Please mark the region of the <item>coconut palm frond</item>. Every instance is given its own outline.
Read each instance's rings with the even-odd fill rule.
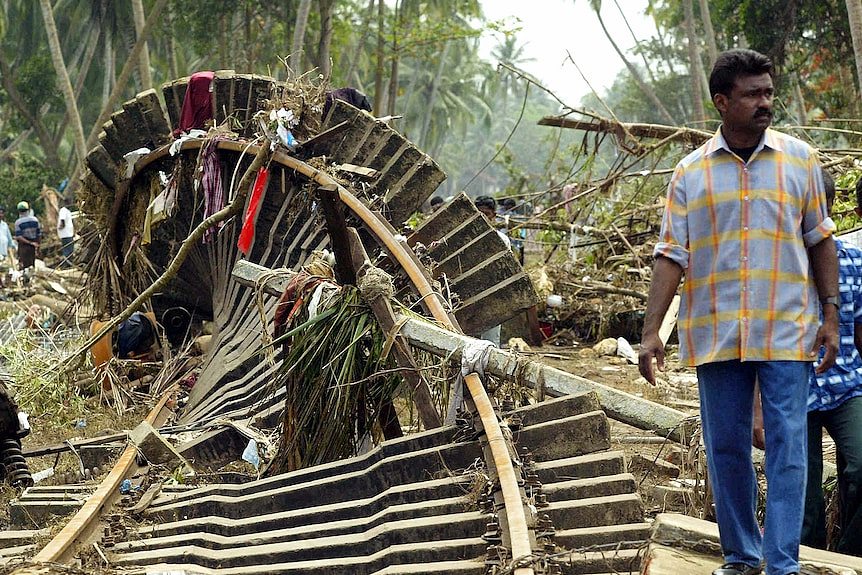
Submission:
[[[280,472],[323,463],[356,454],[364,443],[375,436],[376,423],[382,404],[391,399],[400,382],[400,377],[388,367],[383,356],[385,337],[357,290],[348,286],[340,289],[339,296],[330,300],[329,308],[311,320],[307,318],[307,311],[303,311],[291,322],[299,325],[288,330],[280,340],[290,342],[275,384],[286,387],[286,402],[282,436],[278,454],[270,471]]]

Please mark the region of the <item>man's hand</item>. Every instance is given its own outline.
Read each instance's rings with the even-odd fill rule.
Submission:
[[[665,348],[657,333],[643,336],[639,351],[639,370],[641,375],[652,385],[656,385],[653,363],[653,359],[655,359],[657,368],[661,371],[664,370]]]
[[[815,342],[813,347],[809,354],[813,359],[818,357],[821,346],[825,349],[825,354],[820,362],[815,368],[815,373],[820,374],[825,372],[833,366],[839,349],[839,342],[837,309],[829,303],[824,308],[824,319],[817,332]],[[826,311],[826,308],[831,308],[831,313]]]

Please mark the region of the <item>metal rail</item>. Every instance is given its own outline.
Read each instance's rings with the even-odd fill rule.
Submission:
[[[490,399],[478,375],[473,372],[464,378],[481,421],[492,457],[486,463],[495,467],[500,483],[512,558],[516,562],[532,555],[530,533],[517,475],[511,456],[511,444],[504,435]],[[463,333],[452,320],[408,247],[396,239],[388,226],[362,202],[327,173],[282,152],[276,152],[273,157],[274,161],[321,185],[334,186],[342,203],[361,220],[382,246],[398,263],[407,275],[428,311],[440,325],[457,333]],[[137,451],[134,446],[129,446],[95,492],[59,533],[32,560],[36,562],[60,562],[67,558],[70,551],[92,533],[98,519],[109,507],[123,479],[127,477],[134,464]],[[137,161],[134,171],[135,175],[168,153],[169,146],[163,146]],[[218,143],[218,148],[237,152],[256,153],[260,147],[246,142],[224,141]],[[156,421],[169,396],[169,389],[145,420],[151,424]],[[191,140],[183,143],[181,150],[199,149],[205,140]],[[516,575],[534,575],[533,567],[518,567],[512,572]]]

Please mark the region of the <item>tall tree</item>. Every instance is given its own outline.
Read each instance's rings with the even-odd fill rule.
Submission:
[[[303,72],[303,48],[305,39],[306,31],[311,5],[311,0],[300,0],[297,12],[296,22],[295,24],[289,62],[292,69],[296,76],[300,76]]]
[[[384,95],[383,91],[385,56],[385,0],[378,0],[377,25],[377,35],[376,60],[374,79],[374,85],[375,89],[374,93],[373,112],[375,116],[381,116],[384,108]]]
[[[715,62],[718,56],[718,51],[715,33],[711,18],[708,0],[699,0],[700,15],[703,25],[704,33],[706,40],[708,49],[709,59],[710,63]]]
[[[858,93],[862,94],[862,0],[846,0],[846,5],[847,9],[855,61],[857,77],[857,85],[859,89]]]
[[[605,35],[618,55],[621,59],[643,93],[654,104],[666,121],[673,125],[677,122],[667,110],[652,88],[644,81],[636,67],[628,60],[607,29],[605,24],[601,15],[601,0],[590,0],[593,9],[596,14],[602,29]]]
[[[685,27],[687,38],[687,43],[689,62],[691,89],[695,113],[695,120],[700,123],[706,119],[704,104],[704,91],[702,86],[703,68],[700,56],[699,44],[695,26],[692,0],[683,0],[683,4],[685,17]]]
[[[330,54],[333,31],[332,13],[334,4],[334,0],[319,0],[320,30],[320,35],[318,45],[318,67],[321,74],[325,77],[329,77],[331,70],[331,58]]]
[[[74,146],[79,164],[83,162],[86,155],[86,146],[82,124],[73,88],[64,61],[57,29],[50,0],[40,0],[52,61],[57,75],[58,83],[63,93],[68,114],[72,125]]]
[[[145,40],[142,46],[138,64],[139,64],[139,73],[143,91],[152,88],[152,80],[150,66],[150,61],[148,44]],[[131,0],[136,34],[140,38],[145,22],[145,14],[142,0]]]

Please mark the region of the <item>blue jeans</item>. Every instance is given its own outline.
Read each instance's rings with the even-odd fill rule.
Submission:
[[[713,489],[717,519],[725,561],[753,566],[766,559],[768,575],[784,575],[799,571],[798,556],[806,486],[807,412],[807,394],[812,364],[808,362],[780,361],[772,362],[742,362],[735,360],[702,365],[697,368],[701,405],[701,415],[710,481]],[[766,471],[768,486],[764,531],[762,536],[756,519],[757,483],[751,458],[753,390],[756,378],[760,384],[766,440]]]

